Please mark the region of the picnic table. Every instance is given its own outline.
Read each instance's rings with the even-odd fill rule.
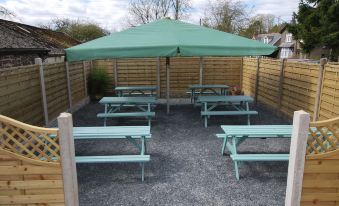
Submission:
[[[251,102],[253,102],[253,98],[249,96],[200,96],[197,98],[197,102],[203,104],[201,105],[202,109],[201,114],[204,118],[205,127],[207,128],[207,122],[209,117],[212,116],[220,115],[225,116],[246,115],[247,117],[247,124],[250,125],[250,115],[256,115],[259,113],[256,111],[250,111],[249,104]],[[228,106],[234,109],[230,110],[225,107],[223,107],[227,109],[221,110],[214,110],[219,106]]]
[[[75,156],[76,163],[104,163],[127,162],[135,162],[140,163],[141,167],[141,178],[144,182],[144,163],[150,161],[150,155],[146,155],[146,139],[151,138],[150,127],[148,126],[113,126],[109,127],[73,127],[73,135],[75,140],[94,139],[98,140],[101,139],[126,139],[134,145],[138,150],[140,154],[122,155],[115,155],[93,156]]]
[[[231,157],[234,162],[235,169],[236,179],[239,180],[239,174],[238,163],[245,161],[289,161],[289,154],[276,154],[272,153],[258,154],[237,154],[237,147],[247,139],[254,138],[291,138],[292,132],[292,125],[256,125],[236,126],[222,125],[221,127],[224,132],[223,134],[217,134],[217,137],[223,139],[223,143],[221,151],[223,155],[226,148],[229,152]],[[231,143],[227,141],[231,139]]]
[[[154,97],[103,97],[99,102],[100,104],[104,104],[105,108],[104,113],[101,113],[97,114],[98,119],[99,118],[104,118],[104,126],[106,126],[106,124],[107,118],[130,117],[145,117],[148,121],[148,125],[151,126],[151,118],[155,116],[155,112],[151,112],[151,106],[155,104],[156,102],[156,98]],[[122,109],[127,107],[131,107],[136,109],[139,111],[122,111],[124,110]]]
[[[206,94],[219,95],[227,95],[227,90],[228,92],[229,86],[227,85],[204,85],[196,84],[194,85],[190,85],[189,88],[190,92],[188,92],[190,95],[191,99],[191,103],[196,103],[196,100],[198,96]]]
[[[114,89],[117,93],[119,97],[126,96],[154,96],[155,91],[156,93],[157,87],[155,86],[118,86],[120,87],[115,87],[115,89]]]

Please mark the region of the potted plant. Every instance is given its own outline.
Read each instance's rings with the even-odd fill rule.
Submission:
[[[105,69],[103,68],[95,68],[89,73],[88,82],[88,88],[89,94],[92,100],[97,100],[101,99],[104,95],[105,91],[108,87],[109,81],[109,77]]]

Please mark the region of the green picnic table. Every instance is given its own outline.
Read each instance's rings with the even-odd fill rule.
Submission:
[[[118,86],[120,87],[115,87],[115,89],[114,89],[117,93],[119,97],[126,96],[154,96],[155,91],[156,93],[157,87],[155,86]]]
[[[223,139],[223,143],[221,152],[224,153],[225,149],[229,151],[231,159],[233,160],[235,168],[236,179],[239,180],[239,174],[238,163],[245,161],[289,161],[289,154],[275,154],[271,153],[259,154],[237,154],[237,147],[247,139],[254,138],[291,138],[292,134],[292,125],[254,125],[236,126],[222,125],[221,127],[225,134],[217,134],[217,137]],[[231,143],[228,141],[230,139]]]
[[[75,159],[76,163],[107,163],[124,162],[128,163],[133,162],[140,163],[141,167],[141,180],[144,181],[144,163],[150,161],[150,155],[146,155],[146,139],[151,138],[150,127],[148,126],[112,126],[108,127],[73,127],[73,135],[75,140],[96,139],[96,140],[103,139],[126,139],[134,145],[138,150],[140,154],[122,155],[114,155],[92,156],[76,156]]]
[[[204,85],[197,84],[193,85],[190,85],[189,88],[190,92],[188,92],[190,95],[191,99],[191,103],[196,103],[197,96],[209,94],[216,95],[227,95],[227,90],[228,92],[229,86],[227,85]]]
[[[106,124],[107,118],[130,117],[144,117],[148,120],[148,124],[150,127],[151,123],[151,118],[155,116],[155,112],[151,112],[152,105],[155,105],[156,101],[156,97],[103,97],[99,102],[100,104],[104,104],[105,108],[104,113],[101,113],[97,114],[98,119],[99,118],[104,118],[104,126],[106,126]],[[127,107],[131,107],[136,109],[138,111],[124,111],[122,110]]]
[[[256,115],[259,113],[256,111],[250,111],[249,104],[249,103],[253,102],[253,98],[249,96],[200,96],[197,98],[197,102],[202,104],[201,105],[201,114],[204,118],[204,124],[207,129],[207,122],[209,117],[218,115],[225,116],[246,115],[247,117],[247,124],[250,125],[250,115]],[[214,110],[219,106],[223,106],[224,110]],[[226,106],[230,107],[234,110],[230,110],[226,108]]]

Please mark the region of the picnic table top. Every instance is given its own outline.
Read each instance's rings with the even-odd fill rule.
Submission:
[[[260,136],[258,137],[264,136],[268,136],[266,137],[273,136],[289,136],[289,138],[292,134],[292,125],[243,125],[239,126],[239,125],[235,126],[231,125],[221,125],[222,130],[224,131],[226,135],[233,136],[250,136],[248,137],[255,136]]]
[[[109,137],[118,136],[150,136],[150,126],[108,126],[104,127],[74,127],[73,130],[73,135],[75,138],[92,137],[98,137],[111,136]]]
[[[119,86],[114,88],[116,89],[114,90],[118,91],[122,91],[135,90],[155,90],[158,88],[155,86]]]
[[[218,84],[214,85],[204,85],[196,84],[194,85],[190,85],[189,88],[192,89],[213,89],[218,88],[227,89],[230,87],[227,85],[216,85]]]
[[[124,103],[130,103],[139,104],[148,103],[152,104],[156,103],[156,99],[157,98],[148,96],[146,97],[104,97],[98,102],[101,104],[108,104],[117,103],[115,104]]]
[[[199,96],[197,100],[197,102],[253,102],[253,98],[249,96]]]

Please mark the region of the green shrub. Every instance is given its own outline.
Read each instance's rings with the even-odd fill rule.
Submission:
[[[95,68],[89,73],[88,82],[88,91],[91,97],[94,97],[103,96],[105,91],[108,87],[109,83],[109,77],[107,73],[104,68]]]

